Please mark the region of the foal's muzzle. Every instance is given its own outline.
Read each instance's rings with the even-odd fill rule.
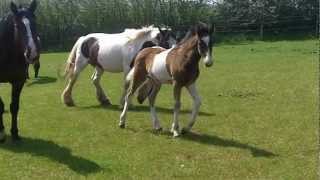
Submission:
[[[213,62],[207,62],[209,63],[205,63],[206,68],[207,67],[211,67],[213,64]]]

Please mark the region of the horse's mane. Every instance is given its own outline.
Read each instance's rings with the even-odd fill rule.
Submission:
[[[13,36],[13,29],[12,14],[9,14],[0,19],[0,47],[6,46],[10,45],[9,39],[12,38],[13,38],[11,35],[11,32]]]
[[[146,36],[150,33],[156,29],[153,25],[147,27],[143,27],[140,29],[125,29],[124,33],[125,33],[128,38],[130,39],[129,42],[135,41],[140,39]]]

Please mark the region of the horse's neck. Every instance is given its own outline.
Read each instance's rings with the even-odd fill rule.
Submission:
[[[151,39],[147,37],[149,36],[144,36],[146,37],[142,37],[134,41],[131,46],[132,46],[134,50],[134,54],[136,55],[141,49],[143,45],[145,42],[150,40]]]
[[[4,21],[1,22],[0,33],[0,54],[11,52],[14,48],[14,36],[13,27],[10,26],[12,25]]]

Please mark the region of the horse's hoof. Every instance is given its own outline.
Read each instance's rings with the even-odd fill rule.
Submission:
[[[17,133],[16,135],[12,135],[12,141],[14,142],[18,142],[22,140],[22,139]]]
[[[74,102],[72,101],[68,101],[70,102],[64,102],[64,103],[67,107],[71,107],[75,106]]]
[[[121,124],[118,126],[122,129],[126,128],[125,127],[125,124]]]
[[[0,135],[0,143],[4,143],[6,140],[6,136],[4,132],[1,132]]]
[[[102,102],[101,100],[101,105],[107,107],[105,106],[109,106],[112,105],[110,101],[108,100],[103,100]]]
[[[181,132],[182,136],[183,134],[187,134],[190,130],[186,128],[182,128]]]

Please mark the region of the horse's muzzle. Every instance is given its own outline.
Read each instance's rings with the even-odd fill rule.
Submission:
[[[24,56],[27,63],[32,64],[35,62],[37,55],[38,57],[37,53],[32,53],[32,52],[31,48],[27,48],[24,53]]]

